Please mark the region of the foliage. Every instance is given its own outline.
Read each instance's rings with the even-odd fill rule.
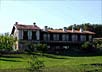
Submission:
[[[29,43],[27,44],[28,48],[27,47],[26,52],[31,53],[35,51],[36,49],[36,44],[32,43]]]
[[[8,50],[12,50],[12,48],[16,40],[16,39],[11,36],[7,33],[3,34],[5,35],[0,35],[0,50],[4,50],[2,51]]]
[[[36,51],[44,53],[44,51],[45,53],[47,49],[47,45],[46,44],[42,44],[38,43],[40,44],[29,43],[28,45],[28,49],[25,51],[29,52],[33,52]]]
[[[95,41],[93,42],[95,47],[102,50],[102,40],[100,39],[95,39],[97,40],[93,40]]]
[[[86,23],[78,25],[74,24],[74,29],[75,29],[79,30],[80,28],[80,27],[84,29],[84,30],[88,30],[96,33],[95,37],[102,37],[102,24],[95,24]],[[71,25],[66,29],[70,29],[71,30],[73,25]]]
[[[90,42],[84,42],[84,44],[82,44],[82,48],[89,48],[90,44]]]
[[[28,61],[28,62],[30,66],[28,69],[29,72],[42,72],[43,67],[44,69],[44,65],[43,61],[39,60],[37,57],[37,56],[32,55],[30,61]]]
[[[93,45],[93,43],[88,42],[84,42],[81,47],[83,51],[84,50],[85,51],[89,51],[89,52],[94,50]]]
[[[45,44],[37,44],[36,46],[37,50],[44,53],[44,51],[45,53],[47,49],[47,45]]]

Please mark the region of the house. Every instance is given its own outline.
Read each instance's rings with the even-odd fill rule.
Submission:
[[[73,27],[72,30],[67,30],[65,26],[63,29],[64,30],[49,29],[48,28],[46,25],[44,29],[42,29],[35,24],[37,23],[35,23],[32,25],[28,25],[20,24],[17,22],[16,22],[13,27],[11,33],[11,35],[15,37],[16,39],[17,37],[17,41],[15,47],[16,50],[24,50],[28,47],[27,46],[26,44],[28,43],[32,43],[36,44],[38,43],[47,44],[48,49],[53,50],[60,48],[66,48],[75,47],[79,47],[81,43],[85,42],[86,41],[92,41],[93,39],[94,34],[95,34],[94,32],[86,31],[84,31],[81,27],[80,30],[75,30]]]

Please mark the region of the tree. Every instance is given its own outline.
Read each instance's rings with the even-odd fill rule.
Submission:
[[[13,49],[14,48],[12,48],[16,41],[16,39],[11,36],[7,33],[3,34],[5,35],[0,35],[0,50],[3,51],[8,50],[9,51]]]
[[[81,26],[81,29],[82,27],[84,31],[85,30],[91,31],[96,33],[95,36],[96,37],[102,37],[102,24],[95,24],[86,23],[78,25],[74,24],[74,29],[79,30]],[[67,29],[71,30],[73,25],[70,25]]]

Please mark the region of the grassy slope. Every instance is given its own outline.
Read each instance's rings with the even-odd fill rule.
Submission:
[[[51,70],[49,71],[53,70],[51,71],[56,70],[60,70],[62,72],[64,69],[65,71],[66,72],[71,69],[71,70],[75,69],[74,70],[80,69],[81,70],[87,69],[88,70],[98,69],[102,69],[102,66],[100,65],[101,66],[95,65],[96,66],[90,64],[101,64],[102,64],[102,56],[97,56],[83,57],[77,57],[63,56],[49,55],[45,55],[47,56],[39,57],[39,59],[44,61],[45,66]],[[23,55],[15,55],[13,56],[12,54],[12,58],[10,55],[10,57],[8,56],[4,57],[0,57],[0,69],[15,69],[26,68],[30,65],[27,64],[28,59],[29,61],[29,56],[27,55],[21,54]]]

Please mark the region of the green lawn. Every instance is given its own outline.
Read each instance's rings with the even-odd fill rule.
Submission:
[[[45,67],[45,68],[44,72],[77,72],[75,71],[80,72],[102,72],[102,56],[90,56],[86,57],[88,56],[81,57],[83,56],[79,57],[63,56],[52,55],[50,54],[44,54],[46,55],[41,57],[40,55],[39,58],[40,60],[44,61]],[[21,72],[26,72],[24,69],[30,66],[28,65],[27,61],[31,58],[30,57],[29,55],[22,54],[18,54],[14,55],[14,54],[12,55],[8,55],[8,56],[6,55],[2,57],[0,57],[0,72],[11,72],[9,71],[14,72],[19,72],[23,71]]]

